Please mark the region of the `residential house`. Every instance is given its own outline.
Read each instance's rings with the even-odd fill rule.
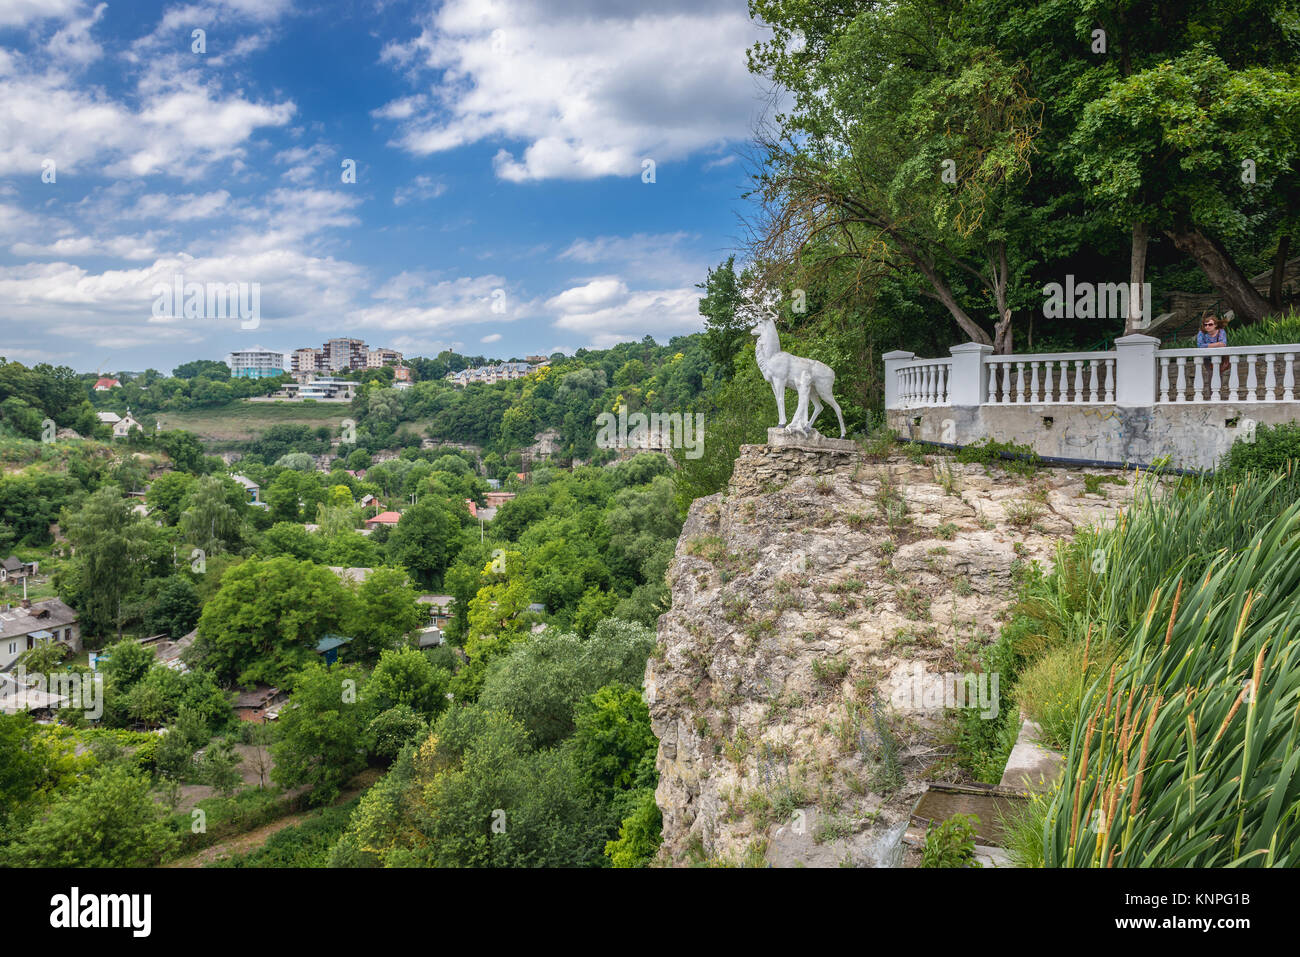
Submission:
[[[170,669],[185,673],[190,669],[181,659],[183,652],[194,644],[197,636],[197,628],[179,638],[171,641],[167,636],[160,636],[154,639],[146,639],[140,643],[152,647],[156,662]]]
[[[259,685],[250,690],[240,692],[233,703],[235,714],[240,720],[259,724],[276,719],[289,697],[287,692],[282,691],[276,687],[265,685]]]
[[[112,377],[99,377],[93,386],[93,390],[97,392],[104,392],[109,391],[114,388],[120,387],[120,381]]]
[[[316,653],[322,656],[326,665],[332,665],[337,662],[339,649],[352,641],[352,639],[335,634],[325,634],[318,642],[315,648]]]
[[[343,583],[348,584],[354,583],[359,584],[364,583],[372,573],[374,569],[367,567],[353,567],[327,566]]]
[[[140,423],[135,420],[128,409],[126,415],[113,424],[112,429],[114,439],[127,437],[130,433],[132,429],[141,428]]]
[[[395,511],[384,511],[364,521],[367,528],[372,529],[381,525],[393,526],[397,525],[401,517],[400,513]]]
[[[446,595],[422,595],[417,597],[417,602],[430,606],[430,618],[431,624],[441,629],[449,623],[452,617],[451,608],[454,596]]]
[[[24,601],[18,606],[5,605],[0,608],[0,671],[9,670],[21,655],[39,643],[58,640],[74,651],[81,651],[81,639],[77,613],[59,598],[34,602]]]
[[[503,491],[490,491],[485,495],[486,505],[493,508],[498,507],[516,497],[516,493]]]
[[[259,506],[264,506],[259,497],[260,493],[260,485],[248,478],[242,475],[232,475],[231,477],[235,482],[244,487],[249,496],[248,503]]]
[[[255,347],[254,349],[235,351],[229,354],[224,362],[231,368],[231,378],[252,378],[256,379],[281,376],[284,372],[284,353]]]
[[[39,562],[24,562],[15,555],[11,555],[0,563],[0,584],[17,583],[37,574]]]
[[[96,413],[97,420],[102,424],[113,425],[121,421],[121,417],[116,413],[111,411],[103,411]]]

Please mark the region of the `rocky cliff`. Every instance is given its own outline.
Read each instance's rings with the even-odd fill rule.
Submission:
[[[1057,542],[1083,523],[1106,519],[1132,498],[1133,476],[1089,494],[1082,471],[1044,470],[1029,478],[935,456],[919,460],[787,444],[743,447],[727,490],[693,504],[671,565],[672,610],[659,620],[657,650],[646,667],[646,694],[659,744],[657,801],[663,813],[663,863],[702,860],[781,865],[871,865],[891,827],[905,821],[925,780],[955,778],[943,736],[943,703],[954,704],[952,676],[973,671],[979,649],[993,640],[1015,592],[1014,571],[1035,560],[1049,566]]]

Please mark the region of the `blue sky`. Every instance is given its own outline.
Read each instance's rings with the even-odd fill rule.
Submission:
[[[199,0],[187,3],[0,0],[0,354],[19,361],[65,363],[83,371],[157,368],[255,346],[287,350],[347,334],[416,355],[447,349],[499,357],[604,346],[649,334],[661,341],[700,328],[695,282],[741,243],[746,144],[757,120],[770,109],[767,86],[746,72],[744,49],[761,36],[741,0],[473,0],[313,3],[290,0]],[[262,307],[255,328],[234,318],[154,316],[158,289],[179,276],[194,284],[257,283]],[[345,160],[355,160],[356,183],[342,181]],[[645,160],[654,162],[654,183],[643,182]]]

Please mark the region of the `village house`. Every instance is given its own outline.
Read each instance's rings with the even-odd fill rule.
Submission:
[[[232,706],[237,718],[242,721],[259,724],[278,718],[280,711],[289,698],[288,693],[276,687],[265,685],[259,685],[250,690],[239,692]]]
[[[249,495],[248,502],[253,505],[261,507],[265,506],[260,500],[260,485],[248,478],[242,475],[235,474],[231,476],[234,481],[243,487]]]
[[[0,584],[17,583],[35,575],[38,569],[38,562],[24,562],[15,555],[11,555],[0,563]]]
[[[24,601],[17,607],[9,605],[0,606],[0,672],[9,670],[20,656],[40,643],[56,640],[65,644],[74,652],[82,649],[77,613],[59,598],[35,602]]]
[[[430,606],[430,624],[440,629],[445,628],[452,618],[451,606],[454,598],[449,595],[426,595],[417,596],[417,602]]]
[[[120,387],[120,383],[118,379],[111,377],[100,377],[93,386],[93,390],[97,392],[104,392],[109,391],[114,388]]]
[[[368,529],[372,529],[381,525],[393,526],[397,525],[401,517],[400,513],[393,511],[385,511],[365,520],[365,525]]]
[[[125,415],[112,425],[113,438],[126,438],[133,429],[141,428],[140,423],[135,420],[128,409]]]

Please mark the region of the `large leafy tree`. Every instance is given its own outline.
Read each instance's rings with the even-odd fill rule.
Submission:
[[[289,707],[283,711],[279,720],[279,736],[272,748],[275,764],[271,777],[284,787],[309,786],[311,803],[327,803],[337,796],[341,787],[365,765],[365,735],[372,713],[364,702],[364,674],[353,666],[338,665],[330,668],[314,662],[293,677],[294,690]]]
[[[404,569],[382,566],[373,569],[367,579],[357,587],[355,599],[347,624],[347,629],[354,642],[348,648],[350,659],[370,662],[379,657],[381,652],[395,648],[402,639],[428,621],[428,610],[416,600],[417,596]]]
[[[237,550],[244,536],[244,511],[248,508],[244,502],[242,490],[231,481],[215,475],[209,475],[199,479],[186,501],[179,525],[186,542],[204,550],[208,554]]]
[[[406,509],[388,541],[388,552],[394,562],[404,566],[422,586],[431,587],[440,579],[454,553],[454,542],[459,526],[442,502],[421,502]]]
[[[66,578],[68,593],[80,613],[82,630],[91,635],[104,636],[116,626],[120,638],[124,615],[124,606],[147,577],[150,563],[157,562],[162,545],[155,535],[153,526],[134,512],[131,500],[124,498],[116,485],[105,485],[88,497],[81,508],[67,517],[63,525],[74,552]]]
[[[764,208],[754,252],[760,287],[789,287],[789,273],[817,262],[827,269],[845,260],[857,264],[860,281],[896,272],[914,282],[918,292],[939,302],[968,339],[1010,352],[1013,308],[1029,295],[1024,283],[1031,261],[1017,235],[1033,140],[1039,129],[1041,107],[1026,90],[1023,68],[961,30],[958,6],[950,0],[910,0],[887,4],[852,4],[798,0],[751,0],[751,12],[773,27],[773,38],[750,50],[750,69],[773,80],[791,93],[794,106],[760,137],[765,163],[756,185]]]
[[[1247,238],[1294,189],[1300,146],[1300,74],[1294,67],[1234,69],[1202,43],[1190,52],[1119,80],[1086,107],[1072,143],[1080,158],[1078,174],[1098,202],[1150,230],[1159,230],[1195,261],[1237,316],[1249,322],[1270,314],[1271,304],[1250,282],[1227,245]]]
[[[225,680],[238,680],[241,684],[280,683],[312,659],[316,642],[327,632],[336,631],[349,613],[352,596],[329,568],[285,557],[264,559],[254,557],[226,571],[216,594],[204,605],[198,624],[198,647],[204,666]]]

